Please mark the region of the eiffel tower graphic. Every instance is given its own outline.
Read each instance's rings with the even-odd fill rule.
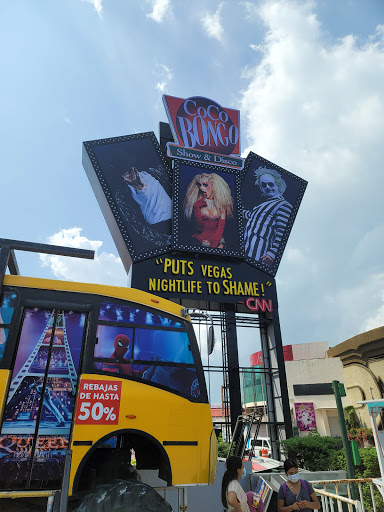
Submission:
[[[7,402],[8,404],[20,386],[25,377],[43,377],[46,369],[46,364],[49,346],[51,340],[53,327],[55,322],[55,329],[49,371],[49,378],[69,379],[72,387],[72,392],[76,393],[77,375],[68,341],[64,311],[58,309],[55,320],[55,311],[52,311],[43,331],[35,346],[24,364],[16,376],[12,379]]]

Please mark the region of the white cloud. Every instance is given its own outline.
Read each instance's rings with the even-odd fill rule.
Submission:
[[[94,240],[90,240],[81,234],[82,228],[76,227],[66,229],[62,229],[48,238],[48,243],[54,245],[71,247],[92,250],[96,251],[94,260],[90,260],[52,255],[41,254],[40,259],[43,266],[50,268],[55,277],[66,280],[120,286],[127,286],[127,276],[121,261],[119,257],[109,253],[99,251],[103,244],[102,241]]]
[[[166,88],[167,82],[163,81],[164,82],[158,82],[156,85],[156,89],[162,93],[164,93]]]
[[[307,249],[306,253],[301,249],[300,248],[288,247],[285,254],[285,257],[288,262],[293,264],[302,266],[308,259],[308,254],[309,250]]]
[[[312,180],[323,183],[346,178],[359,171],[356,164],[356,158],[366,140],[370,144],[383,138],[384,126],[383,71],[384,57],[382,50],[383,32],[380,26],[372,38],[360,45],[356,38],[350,35],[332,44],[327,40],[315,15],[313,2],[296,2],[283,0],[267,3],[260,7],[259,12],[268,30],[263,45],[253,45],[254,50],[263,48],[262,60],[256,67],[247,70],[244,77],[250,81],[242,97],[241,106],[242,116],[247,115],[246,133],[250,147],[267,157],[275,158],[283,155],[284,161],[310,171]],[[336,176],[334,170],[336,164],[339,170]],[[296,128],[292,134],[293,122]]]
[[[362,330],[363,332],[374,329],[378,327],[382,327],[384,324],[384,294],[382,294],[380,298],[382,303],[381,305],[377,310],[373,317],[368,317],[363,326]]]
[[[270,0],[258,5],[257,13],[266,28],[265,37],[250,47],[259,52],[250,54],[254,61],[243,73],[245,87],[241,97],[240,107],[247,144],[246,154],[251,150],[309,181],[309,183],[278,273],[279,302],[283,331],[290,333],[284,343],[328,339],[331,344],[339,343],[365,329],[384,324],[384,276],[383,253],[384,227],[381,214],[384,182],[381,153],[384,129],[384,27],[380,24],[366,39],[351,34],[333,41],[316,16],[316,3],[312,1],[284,0]],[[257,11],[247,9],[253,17]]]
[[[161,94],[165,93],[167,89],[169,83],[173,78],[173,73],[171,69],[167,66],[161,63],[155,58],[155,66],[153,72],[157,80],[155,87]]]
[[[245,17],[246,20],[253,20],[258,17],[259,5],[258,3],[254,3],[250,1],[244,1],[240,4],[244,6],[246,12]]]
[[[158,23],[162,23],[165,18],[172,15],[172,9],[170,0],[150,0],[152,7],[152,12],[146,15],[154,21]]]
[[[265,48],[263,45],[257,44],[249,44],[249,47],[253,50],[257,52],[263,52]]]
[[[349,334],[345,338],[340,340],[341,341],[358,334],[384,325],[384,273],[370,275],[356,286],[340,290],[335,297],[335,303],[339,305],[341,313],[340,322],[345,332],[349,329]]]
[[[70,120],[69,116],[64,116],[64,122],[69,125],[73,124],[72,123],[71,118]]]
[[[207,13],[201,20],[204,29],[209,37],[217,39],[218,41],[222,41],[224,31],[222,26],[220,14],[224,3],[220,3],[217,9],[213,14]]]
[[[102,1],[104,0],[81,0],[86,2],[92,4],[100,18],[102,18],[102,11],[103,7],[102,6]]]

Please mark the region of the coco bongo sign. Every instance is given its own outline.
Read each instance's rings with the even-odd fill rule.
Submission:
[[[240,111],[222,107],[215,101],[199,96],[192,97],[185,99],[164,95],[163,100],[175,143],[167,143],[167,153],[170,157],[229,167],[242,170],[244,161],[240,156]]]

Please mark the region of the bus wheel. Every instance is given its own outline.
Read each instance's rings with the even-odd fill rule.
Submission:
[[[115,480],[108,484],[98,486],[95,491],[85,497],[80,505],[75,512],[172,512],[172,508],[164,499],[161,495],[148,485],[136,480]]]

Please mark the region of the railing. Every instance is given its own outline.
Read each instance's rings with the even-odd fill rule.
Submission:
[[[46,512],[53,512],[54,510],[58,510],[58,498],[55,499],[56,496],[60,496],[60,491],[56,490],[32,490],[28,491],[4,491],[0,492],[0,499],[11,499],[36,498],[48,498]]]
[[[163,496],[166,501],[172,506],[175,512],[188,512],[187,499],[187,487],[178,487],[172,486],[170,487],[153,487],[159,494]]]
[[[376,505],[374,493],[374,486],[372,482],[373,478],[366,478],[362,479],[348,479],[338,480],[316,481],[309,482],[314,486],[322,485],[324,489],[315,489],[316,494],[320,495],[323,512],[335,512],[335,505],[337,505],[337,512],[343,512],[342,504],[346,503],[348,507],[348,512],[365,512],[367,503],[364,504],[363,493],[363,485],[369,486],[370,492],[370,505],[368,509],[370,511],[376,512]],[[358,500],[352,498],[352,486],[357,487],[359,498]],[[340,488],[344,486],[344,490],[347,485],[347,490],[348,498],[339,494]],[[326,487],[330,485],[334,485],[335,491],[334,493],[328,492]]]

